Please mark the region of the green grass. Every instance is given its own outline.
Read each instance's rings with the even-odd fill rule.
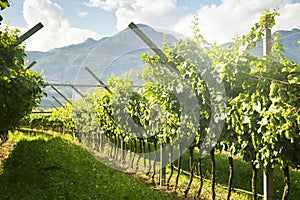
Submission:
[[[247,163],[241,160],[236,158],[234,161],[234,172],[233,187],[246,190],[251,192],[251,181],[252,173],[250,164]],[[227,156],[219,153],[216,153],[215,157],[216,161],[216,179],[217,183],[221,184],[226,186],[228,184],[229,170],[229,165]],[[290,190],[289,199],[299,199],[300,191],[300,171],[296,172],[295,170],[290,170],[291,187]],[[274,172],[275,194],[276,199],[281,199],[283,191],[284,184],[283,175],[283,171],[279,167],[275,167]],[[209,154],[208,156],[204,157],[202,161],[203,166],[202,171],[206,179],[210,179],[211,175],[211,162]],[[263,170],[260,168],[258,174],[257,191],[259,194],[263,194]],[[183,153],[182,165],[182,169],[189,172],[189,157],[188,152]],[[194,157],[194,162],[197,163],[197,153],[195,150]],[[178,164],[175,161],[174,165]]]
[[[251,165],[245,162],[239,158],[234,158],[234,172],[233,187],[239,189],[245,190],[250,192],[252,191],[251,184],[252,172]],[[217,183],[222,185],[227,186],[228,182],[229,174],[229,166],[228,157],[220,152],[216,152],[215,156],[216,162],[216,179]],[[289,199],[297,199],[300,194],[300,171],[290,170],[291,186],[289,195]],[[281,199],[284,187],[283,172],[279,167],[275,167],[274,172],[275,194],[276,199]],[[208,155],[203,158],[202,163],[202,173],[204,174],[204,178],[209,179],[211,178],[211,163],[210,156]],[[257,187],[257,191],[259,194],[263,194],[263,170],[259,168],[258,174]],[[183,153],[182,165],[182,169],[186,171],[190,171],[189,162],[189,156],[188,152]],[[248,195],[244,193],[235,192],[236,198],[233,197],[232,199],[251,199],[251,195]],[[197,169],[197,159],[198,153],[196,149],[194,152],[194,162]],[[219,189],[218,193],[222,193],[222,197],[226,198],[226,190]],[[185,180],[183,186],[189,183],[184,178],[179,178]],[[139,142],[137,142],[137,150],[139,153]],[[206,189],[210,191],[210,187],[209,183]],[[177,166],[177,161],[175,161],[173,165]],[[151,145],[151,150],[154,151],[153,145]],[[244,196],[237,196],[236,194],[242,195]],[[193,182],[197,181],[196,177]],[[146,145],[146,153],[148,151]],[[159,154],[157,159],[159,162]],[[130,146],[127,147],[129,150]]]
[[[0,199],[174,199],[178,198],[149,188],[151,186],[141,180],[106,166],[100,162],[94,157],[84,148],[73,143],[70,135],[61,135],[49,132],[27,131],[23,130],[9,135],[9,139],[16,143],[11,153],[0,168]],[[238,159],[234,159],[235,173],[233,184],[234,187],[251,191],[251,169],[250,165]],[[216,155],[216,179],[219,184],[227,185],[229,172],[228,167],[229,167],[227,157],[218,153]],[[289,199],[298,199],[300,188],[300,172],[291,171],[291,189]],[[283,174],[281,169],[275,168],[276,199],[281,199],[281,195],[283,188]],[[210,177],[210,171],[211,165],[210,156],[203,157],[203,173],[208,180]],[[202,192],[201,199],[211,199],[210,195],[210,183],[206,182]],[[200,181],[195,177],[190,192],[191,198],[195,195]],[[232,192],[232,199],[251,199],[251,196],[236,192]],[[179,184],[184,191],[188,182],[189,177],[185,175],[181,175]],[[226,199],[226,190],[217,186],[217,199]],[[188,153],[184,153],[182,164],[184,170],[189,171]],[[258,192],[262,194],[262,170],[259,170]],[[171,181],[171,185],[175,185],[175,179],[176,173],[175,171]],[[175,192],[182,197],[183,190]],[[197,153],[195,150],[195,164],[197,157]],[[155,187],[152,183],[151,187]]]
[[[0,199],[106,199],[171,199],[171,197],[157,191],[152,190],[142,181],[129,175],[108,167],[101,163],[96,159],[85,149],[71,142],[70,137],[65,136],[61,137],[55,137],[50,134],[26,131],[28,132],[17,132],[9,135],[10,139],[17,143],[16,144],[9,156],[4,162],[0,174],[0,183],[1,187],[0,194]]]

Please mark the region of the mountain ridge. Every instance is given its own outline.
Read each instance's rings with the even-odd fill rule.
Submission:
[[[43,72],[45,81],[52,83],[67,83],[90,84],[98,84],[96,80],[85,70],[85,67],[89,67],[104,83],[110,75],[114,74],[118,76],[130,71],[130,69],[144,68],[144,64],[141,60],[140,57],[142,53],[151,52],[151,49],[129,28],[127,28],[122,31],[110,37],[104,37],[99,40],[89,39],[82,43],[70,45],[65,47],[53,49],[47,52],[40,52],[36,51],[30,52],[26,52],[29,62],[36,61],[38,64],[31,69],[39,73]],[[168,42],[173,44],[177,42],[177,40],[174,36],[158,31],[147,25],[139,24],[137,25],[160,49],[164,39],[167,38]],[[64,88],[60,88],[69,99],[73,96],[73,92],[71,88]],[[50,96],[55,95],[55,91],[50,88],[46,88],[46,93]],[[47,106],[49,103],[59,106],[55,101],[47,99]],[[42,104],[46,103],[44,98]]]
[[[130,71],[132,68],[139,72],[144,67],[144,63],[140,59],[140,54],[147,52],[152,52],[150,48],[128,27],[125,29],[110,37],[104,37],[98,40],[96,40],[89,38],[82,43],[70,45],[65,47],[56,48],[46,52],[32,51],[26,52],[29,62],[36,61],[38,64],[33,67],[33,70],[39,72],[44,72],[44,77],[47,82],[58,83],[97,84],[97,81],[92,78],[84,68],[89,67],[104,83],[110,75],[114,74],[118,76]],[[279,31],[285,47],[285,55],[290,59],[300,64],[300,46],[298,42],[300,39],[300,29],[285,30]],[[172,35],[157,31],[148,25],[138,24],[137,26],[160,48],[165,37],[169,43],[174,44],[179,40]],[[255,49],[251,50],[251,53],[258,56],[262,56],[262,42],[260,42]],[[64,88],[60,88],[69,99],[73,96],[73,92],[71,88]],[[58,106],[56,102],[47,98],[46,103],[44,98],[43,103],[49,105],[50,103]],[[56,94],[52,89],[47,88],[48,97]]]

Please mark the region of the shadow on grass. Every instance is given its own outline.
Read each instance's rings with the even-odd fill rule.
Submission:
[[[23,134],[27,136],[33,137],[42,136],[48,138],[52,138],[53,136],[53,134],[40,130],[35,130],[23,128],[19,130],[21,131],[20,132]]]
[[[75,145],[70,142],[59,137],[55,137],[47,140],[42,139],[38,139],[30,141],[22,140],[16,144],[15,148],[4,162],[2,171],[0,171],[0,183],[1,187],[0,194],[0,199],[139,199],[143,198],[148,199],[168,199],[164,194],[151,190],[141,181],[113,169],[106,167],[97,160],[86,150],[81,147]],[[28,132],[26,133],[31,135],[34,133]]]

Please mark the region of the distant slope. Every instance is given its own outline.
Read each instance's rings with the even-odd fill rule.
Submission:
[[[300,41],[300,29],[291,29],[293,30],[289,31],[284,30],[278,31],[280,37],[278,37],[282,40],[284,47],[285,45],[285,56],[291,60],[297,62],[295,63],[300,63],[300,44],[298,44],[298,41]],[[263,52],[262,46],[262,42],[259,42],[256,48],[250,51],[253,54],[257,56],[262,56]],[[276,34],[273,34],[273,38],[275,35]]]
[[[83,43],[55,49],[48,52],[27,52],[27,58],[31,61],[36,60],[39,66],[35,66],[34,69],[39,72],[44,71],[45,78],[47,81],[74,82],[76,76],[80,69],[86,66],[94,68],[95,72],[102,72],[112,62],[119,57],[125,54],[129,54],[131,55],[130,59],[135,58],[140,60],[140,53],[149,51],[149,47],[128,28],[111,37],[107,37],[97,41],[92,39],[88,39]],[[140,29],[153,41],[160,48],[165,34],[157,31],[148,26],[139,24]],[[172,43],[177,42],[176,38],[169,34],[165,37]],[[130,67],[134,67],[129,63],[138,61],[136,60],[130,60],[130,62],[124,62],[126,70],[121,71],[125,71]],[[112,69],[110,70],[118,73],[118,70]]]
[[[279,31],[280,37],[282,40],[285,47],[285,53],[286,57],[298,63],[300,63],[300,44],[298,44],[298,41],[300,41],[300,29],[293,29],[290,31]]]
[[[84,68],[89,66],[101,80],[105,82],[110,75],[114,74],[118,76],[130,71],[137,72],[142,70],[144,66],[143,62],[139,59],[141,54],[147,52],[152,52],[146,44],[141,39],[137,37],[133,31],[128,28],[111,37],[107,37],[97,41],[92,39],[88,39],[83,43],[55,49],[48,52],[27,52],[27,57],[30,62],[35,60],[38,64],[32,69],[38,72],[44,71],[45,80],[52,83],[70,83],[93,84],[98,84]],[[285,53],[288,58],[300,64],[300,45],[297,43],[300,39],[300,29],[294,29],[290,31],[279,31],[282,40],[285,47]],[[157,31],[146,25],[139,24],[138,27],[160,48],[164,37],[172,44],[176,43],[177,40],[174,36]],[[43,106],[48,106],[52,104],[59,106],[51,97],[53,95],[58,96],[53,90],[48,88],[46,91],[50,97],[44,99],[42,103]],[[251,53],[258,56],[262,56],[262,42],[260,42],[255,49],[251,50]],[[70,88],[62,87],[60,88],[67,97],[71,98],[73,90]],[[82,88],[83,90],[87,88]]]
[[[52,83],[70,83],[93,84],[98,84],[92,77],[84,68],[89,67],[104,83],[108,77],[112,74],[119,76],[133,69],[133,71],[141,71],[144,65],[140,58],[141,54],[147,52],[151,52],[150,48],[139,38],[135,34],[131,29],[128,28],[111,37],[104,38],[98,41],[92,39],[88,39],[83,43],[55,49],[48,52],[27,52],[27,57],[30,63],[35,60],[38,64],[32,69],[38,72],[44,72],[45,80]],[[165,37],[168,42],[173,44],[177,42],[177,40],[174,36],[157,31],[147,25],[138,24],[137,26],[160,48]],[[71,98],[72,96],[72,89],[63,87],[65,88],[58,88],[63,91],[65,95]],[[59,106],[52,98],[48,98],[41,103],[44,105],[48,105],[53,104]],[[56,95],[52,89],[51,89],[47,89],[48,96]]]

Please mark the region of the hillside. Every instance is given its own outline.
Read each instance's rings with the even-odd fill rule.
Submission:
[[[131,71],[134,79],[135,73],[143,69],[144,65],[140,58],[141,53],[152,52],[147,45],[138,38],[133,31],[128,28],[112,36],[97,41],[92,39],[88,39],[83,43],[55,49],[47,52],[27,52],[29,62],[36,60],[38,64],[31,69],[40,72],[44,71],[45,81],[52,83],[66,83],[89,84],[98,84],[84,68],[89,67],[104,83],[110,75],[114,74],[118,76]],[[300,46],[298,42],[300,39],[300,29],[294,29],[290,31],[279,31],[282,40],[285,47],[285,53],[288,58],[300,64]],[[165,37],[172,45],[178,41],[174,36],[160,32],[146,25],[139,24],[138,27],[160,48]],[[47,88],[48,97],[43,99],[42,103],[42,107],[48,106],[52,107],[51,104],[59,106],[51,97],[53,95],[59,98],[64,102],[51,88]],[[73,90],[68,87],[58,87],[68,98],[72,98],[73,94]],[[259,43],[255,49],[250,52],[258,56],[262,56],[262,43]],[[79,88],[82,90],[88,89],[86,88]]]
[[[144,65],[140,58],[141,54],[147,52],[151,52],[150,48],[130,29],[128,28],[112,36],[104,38],[100,40],[96,41],[92,39],[88,39],[83,43],[55,49],[47,52],[27,52],[28,62],[37,61],[38,64],[32,68],[34,70],[38,72],[43,72],[46,81],[52,83],[65,83],[98,84],[84,68],[89,67],[104,83],[110,75],[114,74],[118,76],[131,71],[141,71]],[[169,34],[165,34],[145,25],[140,24],[136,25],[160,48],[165,37],[169,43],[176,43],[177,39]],[[52,104],[57,105],[50,96],[55,95],[53,90],[48,88],[46,91],[49,97],[41,104]],[[72,88],[61,87],[60,90],[62,90],[64,94],[70,98],[72,97]]]
[[[283,44],[285,47],[285,56],[291,60],[295,61],[296,63],[300,63],[300,44],[298,44],[298,41],[300,41],[300,29],[293,29],[290,31],[285,30],[283,31],[278,31],[281,41],[282,39]],[[262,42],[259,42],[257,46],[254,50],[251,50],[251,53],[257,56],[262,56],[263,53],[262,48]],[[275,35],[274,33],[273,36]]]

